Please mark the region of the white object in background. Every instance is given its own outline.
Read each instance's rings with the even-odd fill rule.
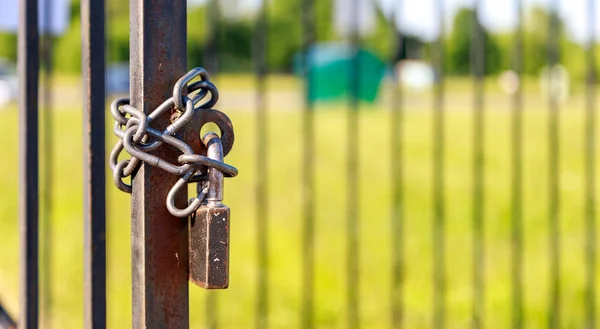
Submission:
[[[0,110],[2,110],[4,105],[5,105],[11,101],[12,99],[11,87],[10,87],[9,83],[3,80],[0,80]]]
[[[395,70],[399,85],[404,87],[412,91],[422,91],[431,88],[435,81],[435,73],[430,64],[420,60],[403,60],[397,64]]]
[[[106,94],[125,94],[129,93],[130,82],[129,65],[128,63],[117,63],[115,64],[109,64],[107,68],[106,75]]]
[[[16,74],[16,67],[7,60],[0,58],[0,108],[9,102],[17,98],[18,92],[18,80]]]
[[[510,95],[516,93],[518,89],[520,84],[520,80],[519,76],[513,70],[508,70],[501,73],[498,78],[498,82],[502,91]]]
[[[38,0],[39,23],[39,31],[45,34],[49,33],[53,35],[62,35],[68,27],[70,13],[69,0]],[[19,0],[0,0],[0,30],[12,32],[18,32],[19,7]],[[48,8],[48,13],[46,10]]]
[[[342,37],[348,37],[353,33],[363,36],[373,33],[376,27],[376,10],[373,0],[335,0],[333,11],[334,27],[337,33]]]
[[[540,88],[542,96],[546,101],[552,96],[559,103],[564,103],[568,98],[570,94],[570,76],[566,68],[561,65],[556,65],[552,67],[546,66],[542,69],[540,76]]]

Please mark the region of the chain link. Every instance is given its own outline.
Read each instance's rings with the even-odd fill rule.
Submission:
[[[124,178],[134,175],[141,161],[180,177],[167,194],[166,206],[170,213],[178,217],[187,217],[195,211],[206,197],[208,189],[207,172],[209,168],[222,172],[226,177],[235,177],[238,173],[236,168],[221,161],[211,159],[204,155],[194,153],[193,148],[176,135],[186,124],[198,124],[200,129],[206,122],[213,122],[219,126],[224,143],[225,153],[229,152],[233,144],[233,127],[226,115],[212,108],[217,103],[219,95],[216,86],[210,82],[207,71],[202,68],[194,68],[176,82],[173,91],[173,96],[166,100],[148,115],[132,106],[128,98],[121,98],[114,101],[110,108],[111,115],[115,119],[114,134],[119,138],[110,155],[109,162],[115,186],[122,192],[132,193],[132,186],[123,182]],[[203,185],[196,197],[189,200],[188,206],[184,209],[179,209],[174,205],[177,194],[186,192],[185,186],[193,181]],[[171,163],[151,153],[160,147],[172,147],[182,153],[178,158],[178,163]],[[164,115],[169,115],[171,124],[161,131],[152,127],[152,122]],[[125,150],[131,158],[119,161],[119,156]],[[171,109],[175,109],[175,115],[170,115]],[[201,80],[192,82],[196,77]]]

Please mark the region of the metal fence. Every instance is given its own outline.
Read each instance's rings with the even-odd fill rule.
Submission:
[[[471,39],[472,115],[467,126],[470,131],[470,159],[459,175],[470,179],[464,215],[469,217],[470,231],[460,238],[469,239],[471,255],[462,250],[449,250],[448,194],[447,163],[447,140],[452,138],[447,129],[452,110],[448,104],[445,74],[445,1],[437,0],[434,7],[439,29],[438,39],[430,44],[431,62],[436,74],[429,111],[431,132],[430,191],[430,211],[413,215],[405,206],[411,192],[407,169],[408,112],[402,88],[394,88],[386,100],[389,150],[384,162],[359,140],[372,139],[364,133],[362,103],[358,100],[361,62],[356,55],[349,63],[352,73],[345,113],[338,125],[345,125],[345,167],[335,169],[345,172],[345,212],[337,209],[337,216],[346,218],[337,233],[344,236],[344,268],[337,268],[337,277],[344,282],[344,305],[338,305],[338,316],[331,322],[317,320],[315,277],[319,250],[317,205],[329,203],[326,192],[317,197],[318,144],[327,142],[317,138],[319,111],[313,101],[311,79],[303,79],[301,129],[301,202],[294,212],[301,213],[298,254],[301,270],[296,311],[297,326],[305,328],[344,326],[350,328],[371,327],[370,320],[361,318],[363,307],[376,308],[375,316],[385,316],[388,327],[446,327],[449,310],[449,268],[455,257],[470,259],[470,283],[465,296],[471,306],[461,324],[475,328],[494,327],[489,318],[491,292],[486,289],[497,253],[491,255],[486,240],[489,234],[490,216],[486,169],[488,164],[490,105],[486,100],[485,37],[478,15],[482,0],[475,0]],[[560,215],[573,210],[562,203],[561,138],[567,137],[560,129],[563,114],[556,93],[548,93],[545,144],[536,147],[546,147],[547,187],[537,195],[547,200],[547,237],[548,278],[547,308],[543,312],[548,328],[572,327],[571,319],[564,319],[562,307],[581,308],[579,326],[596,329],[597,296],[596,153],[595,0],[586,3],[586,72],[583,108],[584,130],[570,132],[582,135],[584,232],[580,247],[585,258],[575,261],[584,267],[584,286],[575,291],[560,274],[568,264],[562,243]],[[136,328],[188,327],[190,312],[187,271],[166,260],[171,254],[187,255],[187,226],[173,218],[164,208],[164,198],[175,178],[149,167],[138,172],[133,182],[132,209],[132,326]],[[106,194],[105,101],[105,1],[81,0],[84,155],[84,328],[105,328],[107,324]],[[38,0],[20,0],[19,55],[20,94],[19,98],[20,214],[20,283],[19,328],[39,327],[39,278],[51,279],[39,273],[39,250],[39,167],[38,74],[42,55],[47,85],[51,85],[51,44],[38,45]],[[256,18],[253,39],[255,90],[255,136],[238,135],[238,139],[252,138],[255,142],[253,174],[255,189],[246,200],[255,204],[256,276],[251,280],[255,285],[253,323],[245,323],[244,327],[266,328],[272,326],[273,291],[270,283],[283,275],[273,273],[269,254],[273,249],[271,224],[283,219],[273,215],[269,186],[274,178],[269,159],[280,157],[270,150],[271,109],[268,100],[270,70],[266,62],[270,45],[267,24],[269,20],[268,2],[264,1]],[[157,106],[186,68],[186,0],[131,1],[131,102],[146,111]],[[516,328],[542,324],[526,322],[525,207],[525,103],[524,82],[510,96],[508,144],[504,157],[509,160],[507,208],[490,210],[505,214],[510,239],[508,301],[511,327]],[[362,268],[366,245],[361,232],[379,218],[365,217],[361,196],[371,191],[362,176],[361,165],[372,171],[389,171],[389,191],[388,245],[377,246],[388,251],[390,257],[376,268]],[[409,221],[430,222],[431,267],[418,275],[430,277],[431,304],[418,312],[429,315],[422,322],[410,320],[415,290],[407,290],[407,273],[413,265],[408,257],[410,236],[416,233],[406,228]],[[511,41],[512,53],[510,67],[522,82],[525,53],[523,1],[517,0],[505,5],[514,7],[518,24]],[[302,25],[302,48],[305,54],[317,43],[315,0],[299,1],[297,24]],[[216,17],[222,13],[216,0],[208,2],[208,22],[211,33],[202,65],[211,73],[218,72],[220,55],[215,36],[219,33]],[[235,317],[219,299],[218,292],[207,293],[204,312],[207,327],[218,327],[223,317]],[[371,271],[388,273],[389,283],[383,291],[376,291],[382,305],[364,305],[361,292],[369,289]],[[547,62],[550,67],[560,63],[557,14],[548,21]],[[52,121],[47,116],[42,152],[52,155]],[[392,19],[393,40],[380,40],[399,46],[403,41]],[[358,0],[346,1],[354,20],[359,20]],[[356,32],[347,40],[357,54],[361,39]],[[233,230],[237,220],[250,220],[248,214],[237,214],[233,208]],[[242,271],[233,250],[231,271]],[[46,186],[56,184],[48,170],[44,176]],[[313,73],[305,55],[304,78]],[[560,12],[558,0],[550,1],[552,12]],[[59,238],[46,232],[44,244]],[[0,326],[11,327],[11,321],[4,323],[0,315]],[[44,105],[52,104],[48,92]],[[393,3],[401,9],[400,0]],[[44,217],[51,212],[43,209]]]

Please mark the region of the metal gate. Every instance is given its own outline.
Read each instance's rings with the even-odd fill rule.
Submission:
[[[343,40],[351,55],[347,62],[347,98],[339,103],[316,102],[320,86],[310,54],[324,37],[316,29],[324,20],[317,0],[295,1],[289,17],[299,29],[281,32],[270,27],[273,2],[261,1],[252,17],[252,79],[221,72],[220,20],[227,8],[216,0],[206,1],[206,20],[194,28],[208,30],[203,59],[187,59],[188,2],[181,0],[130,0],[130,71],[132,103],[147,113],[162,102],[189,67],[204,66],[220,87],[223,105],[251,109],[230,112],[238,138],[230,159],[240,167],[240,177],[226,183],[226,201],[232,210],[231,257],[231,288],[224,291],[203,291],[188,284],[188,253],[187,223],[168,213],[164,200],[177,177],[145,165],[134,177],[131,205],[107,183],[107,132],[106,73],[107,16],[105,0],[81,0],[82,123],[53,104],[52,38],[38,34],[38,0],[19,0],[18,74],[19,78],[18,120],[15,108],[0,113],[5,143],[18,144],[18,199],[16,180],[2,179],[2,232],[0,286],[0,328],[70,327],[103,328],[107,326],[144,328],[231,327],[456,328],[597,327],[597,275],[596,174],[596,3],[582,0],[578,17],[585,22],[582,58],[584,75],[573,79],[571,98],[562,98],[556,69],[561,62],[562,8],[557,0],[549,0],[546,40],[528,40],[524,3],[518,0],[503,5],[511,8],[515,28],[504,38],[511,52],[502,81],[511,89],[502,94],[487,72],[489,37],[481,19],[487,2],[474,0],[468,33],[470,52],[466,77],[446,74],[450,52],[456,45],[448,32],[449,3],[437,0],[431,7],[435,12],[417,14],[437,22],[434,38],[422,47],[433,73],[431,90],[416,93],[389,81],[375,106],[362,101],[365,60],[360,54],[366,39],[353,27]],[[300,33],[299,80],[284,76],[269,67],[269,57],[278,46],[272,33]],[[389,39],[375,41],[407,52],[408,42],[402,20],[412,0],[380,2],[394,13],[386,20]],[[530,47],[534,43],[544,42],[547,70],[539,85],[525,74]],[[75,162],[61,148],[78,149],[77,138],[66,127],[77,124],[83,131],[83,162]],[[361,22],[363,1],[327,1],[345,8],[348,21]],[[7,146],[4,169],[16,169],[17,148]],[[401,81],[392,53],[385,61],[393,78]],[[40,61],[44,80],[43,111],[39,112]],[[68,228],[83,228],[82,248],[68,241],[81,233]],[[82,181],[66,170],[70,166],[82,167]],[[72,191],[71,179],[84,186],[83,196]],[[79,195],[82,205],[74,206],[72,195]],[[18,137],[9,126],[18,121]],[[14,216],[18,200],[19,225]],[[64,208],[76,207],[76,216]],[[62,252],[70,257],[52,259]],[[159,155],[176,159],[170,152]],[[82,221],[64,221],[79,216]],[[11,288],[18,278],[19,289]]]

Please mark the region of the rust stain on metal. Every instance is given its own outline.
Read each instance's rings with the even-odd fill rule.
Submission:
[[[196,112],[190,123],[191,126],[196,127],[199,131],[206,123],[214,123],[220,128],[220,137],[223,147],[223,157],[225,157],[231,150],[233,146],[235,138],[232,122],[227,115],[219,111],[211,109],[201,109]],[[199,134],[193,135],[185,135],[184,139],[193,147],[197,145],[199,149],[194,149],[195,153],[206,155],[206,147],[202,141]]]
[[[132,328],[189,328],[187,219],[176,218],[169,213],[165,206],[165,200],[170,188],[178,178],[150,165],[142,164],[133,179],[132,208],[132,295],[133,303]],[[148,114],[171,95],[173,86],[186,69],[186,14],[187,2],[182,0],[130,0],[131,36],[131,69],[131,105]],[[174,148],[164,146],[152,153],[175,164],[180,152]],[[157,127],[165,128],[169,123],[168,118],[162,117],[155,122]],[[187,204],[187,198],[183,194],[176,199],[176,206],[183,207]],[[199,134],[199,130],[186,127],[181,133],[186,134]]]

